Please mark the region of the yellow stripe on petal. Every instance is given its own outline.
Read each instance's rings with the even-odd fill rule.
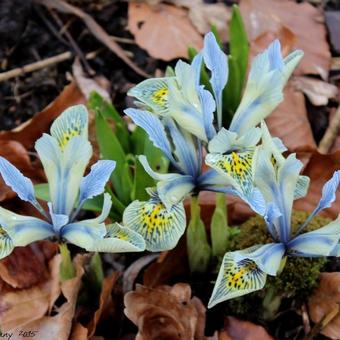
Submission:
[[[1,259],[7,256],[13,251],[14,247],[12,239],[11,239],[6,231],[0,226],[0,259]]]
[[[230,176],[241,186],[244,192],[250,192],[253,186],[253,171],[254,151],[248,151],[246,152],[240,152],[242,153],[232,152],[226,155],[220,154],[208,154],[206,158],[206,163],[211,167],[218,171],[222,174]]]
[[[152,251],[158,251],[169,250],[176,246],[177,242],[184,232],[186,225],[185,211],[182,202],[172,206],[172,208],[168,209],[159,201],[152,200],[145,202],[135,201],[130,204],[126,209],[123,216],[123,224],[134,230],[144,238],[146,243],[146,249]]]
[[[149,107],[157,114],[166,114],[168,110],[168,94],[169,90],[167,82],[165,78],[154,78],[152,79],[148,79],[140,83],[133,88],[128,92],[129,95],[134,97]]]
[[[239,261],[235,261],[235,252],[225,254],[212,295],[209,302],[208,307],[210,308],[221,302],[247,294],[261,289],[264,287],[266,280],[266,273],[259,269],[255,262],[249,259],[243,259]]]
[[[83,136],[87,138],[88,113],[86,107],[83,105],[75,105],[65,110],[54,122],[51,127],[51,135],[58,140],[58,143],[61,149],[64,150],[69,141],[74,137],[79,136]]]

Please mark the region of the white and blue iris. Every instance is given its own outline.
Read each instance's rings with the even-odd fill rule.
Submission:
[[[101,160],[91,166],[91,170],[87,176],[83,177],[86,168],[92,155],[92,148],[87,136],[88,132],[88,112],[84,105],[78,105],[69,108],[62,113],[51,126],[51,135],[45,134],[37,141],[35,147],[43,165],[49,186],[50,198],[48,205],[48,212],[44,210],[35,197],[34,187],[31,180],[26,177],[8,161],[0,156],[0,172],[4,182],[18,194],[19,198],[32,204],[42,214],[42,218],[18,215],[0,206],[0,258],[7,256],[16,246],[25,246],[35,241],[45,239],[54,236],[72,243],[89,251],[124,252],[129,251],[142,251],[146,247],[143,238],[134,231],[116,224],[106,226],[104,222],[109,214],[111,206],[111,199],[109,194],[105,193],[102,212],[97,218],[77,221],[77,216],[85,201],[103,193],[105,185],[115,167],[115,161]]]
[[[222,93],[228,81],[228,58],[221,49],[212,33],[205,35],[203,50],[195,56],[191,64],[181,61],[176,64],[173,76],[145,80],[130,90],[128,94],[138,99],[137,105],[144,109],[134,109],[130,108],[124,111],[135,123],[146,131],[154,145],[161,149],[169,160],[174,173],[158,174],[151,169],[145,156],[138,157],[145,169],[157,182],[157,197],[164,205],[163,213],[168,213],[173,206],[180,210],[183,216],[182,200],[188,195],[205,190],[228,193],[241,197],[257,212],[262,215],[265,213],[265,201],[259,190],[254,187],[254,164],[256,164],[257,146],[261,138],[261,129],[254,127],[273,110],[282,99],[282,89],[292,71],[302,56],[302,51],[297,51],[282,59],[278,40],[271,44],[267,50],[255,58],[251,68],[248,81],[243,98],[231,123],[230,129],[221,128],[222,122]],[[154,245],[153,232],[159,232],[159,228],[146,227],[146,220],[138,216],[147,202],[134,202],[128,207],[123,219],[125,224],[136,230],[144,236],[148,233],[150,241],[146,241],[148,250],[165,250],[176,245],[174,236],[170,245],[164,242],[164,249],[157,237],[157,246]],[[212,94],[199,83],[203,63],[209,71]],[[182,225],[177,234],[177,242],[185,229],[185,219],[181,220]],[[212,169],[202,173],[204,160]],[[204,159],[203,150],[208,144],[209,153]],[[216,116],[217,126],[220,130],[217,134],[214,125],[214,113]],[[166,231],[161,237],[168,237]]]
[[[307,190],[309,182],[305,177],[299,175],[302,168],[302,164],[293,153],[286,160],[277,149],[264,125],[262,125],[264,140],[259,152],[258,161],[255,170],[255,184],[260,190],[266,201],[266,212],[264,217],[268,232],[274,242],[262,245],[256,245],[247,249],[226,253],[209,303],[209,308],[223,301],[264,288],[267,274],[275,276],[281,268],[284,259],[288,256],[316,257],[333,256],[339,256],[340,222],[340,214],[336,220],[314,231],[301,233],[316,214],[328,207],[335,201],[337,189],[340,183],[340,170],[336,171],[331,179],[323,186],[321,198],[317,206],[295,234],[291,231],[291,222],[292,208],[294,199],[304,196]]]

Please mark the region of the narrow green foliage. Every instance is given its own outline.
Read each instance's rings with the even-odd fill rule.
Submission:
[[[223,106],[224,110],[223,115],[224,120],[223,123],[225,127],[228,127],[232,117],[236,110],[242,98],[242,91],[245,83],[249,52],[249,45],[247,35],[240,11],[238,6],[234,4],[233,8],[232,15],[229,27],[229,38],[230,54],[228,59],[229,69],[229,76],[227,85],[223,92]]]
[[[114,121],[114,131],[123,148],[125,152],[129,152],[129,132],[126,124],[124,120],[113,105],[107,102],[96,92],[92,92],[89,99],[88,104],[89,109],[93,110],[96,114],[99,113],[105,118]]]
[[[224,193],[216,193],[216,207],[214,213],[212,217],[211,226],[211,233],[212,253],[214,257],[223,256],[228,248],[228,243],[230,234],[228,225],[226,204],[225,197]]]
[[[61,243],[59,246],[61,257],[62,259],[60,265],[60,281],[63,282],[73,278],[76,276],[76,272],[72,261],[71,256],[66,243]]]
[[[146,191],[145,189],[148,187],[152,187],[154,185],[154,181],[145,171],[142,165],[138,159],[135,159],[135,174],[134,178],[133,189],[131,193],[131,200],[136,200],[136,199],[141,201],[148,200],[149,196]]]
[[[187,243],[188,259],[191,272],[206,272],[208,267],[211,255],[211,248],[208,242],[207,237],[206,229],[204,224],[200,217],[200,209],[197,197],[192,197],[191,202],[191,218],[189,224],[187,228]]]
[[[126,171],[125,163],[126,155],[119,140],[117,136],[109,125],[105,117],[98,111],[95,118],[96,131],[96,135],[102,157],[105,159],[116,160],[116,167],[111,176],[111,178],[115,192],[120,201],[124,203],[124,204],[128,204],[130,200],[130,193],[133,187],[125,184],[128,183],[132,183],[132,180],[130,170]]]
[[[95,290],[100,294],[102,288],[102,284],[104,280],[104,274],[102,262],[101,258],[99,254],[100,253],[94,253],[89,264],[89,274],[91,282],[92,285]]]

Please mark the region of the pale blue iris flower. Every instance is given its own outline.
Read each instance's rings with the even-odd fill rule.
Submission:
[[[312,257],[339,256],[340,222],[340,214],[336,220],[319,229],[309,232],[301,233],[314,216],[323,209],[330,207],[336,196],[336,191],[340,182],[340,170],[336,171],[333,176],[324,186],[322,190],[322,196],[318,205],[305,222],[300,227],[295,234],[291,229],[291,222],[292,208],[294,199],[305,195],[308,185],[308,180],[299,174],[302,168],[302,164],[293,153],[286,160],[266,136],[264,142],[259,151],[257,164],[255,170],[255,182],[266,200],[266,212],[264,217],[268,232],[274,242],[262,245],[258,245],[242,250],[226,253],[209,303],[209,308],[223,301],[250,293],[263,288],[265,284],[267,275],[275,276],[283,267],[287,257],[293,256]],[[265,137],[268,131],[263,127]]]
[[[153,171],[144,155],[139,155],[139,160],[148,174],[157,181],[156,189],[151,191],[151,200],[146,202],[134,201],[126,208],[123,217],[123,223],[127,226],[141,234],[146,239],[146,249],[153,251],[167,250],[174,247],[186,229],[186,223],[183,202],[184,198],[193,193],[197,194],[203,190],[208,190],[213,185],[218,185],[219,175],[213,170],[203,173],[202,168],[203,164],[202,145],[200,140],[183,129],[171,117],[159,117],[151,112],[134,109],[128,109],[124,112],[133,120],[136,125],[144,129],[155,146],[162,150],[164,155],[169,159],[170,166],[174,172],[163,174]]]
[[[245,90],[240,104],[234,116],[228,129],[222,128],[209,143],[208,148],[209,152],[205,159],[206,164],[215,170],[224,177],[228,186],[224,191],[239,196],[244,200],[259,214],[264,215],[264,202],[259,191],[254,186],[254,167],[257,162],[258,150],[257,146],[261,138],[261,130],[256,126],[274,110],[283,99],[283,88],[291,74],[304,54],[299,50],[292,52],[283,60],[279,41],[275,40],[265,51],[254,58],[250,70]],[[274,137],[274,142],[282,153],[286,149],[280,140]],[[206,45],[205,49],[212,45],[217,49],[217,42],[213,43],[213,35],[209,35],[210,43]],[[221,66],[215,69],[222,69]]]
[[[35,148],[42,162],[48,182],[51,201],[48,204],[48,211],[44,210],[36,199],[32,181],[26,177],[7,160],[0,156],[0,172],[4,182],[18,194],[19,198],[32,204],[42,215],[42,219],[34,217],[19,215],[0,207],[0,258],[9,255],[16,246],[25,246],[35,241],[53,237],[63,239],[89,251],[121,252],[145,250],[145,243],[142,237],[135,232],[116,223],[105,226],[104,220],[108,217],[111,206],[111,200],[110,195],[105,193],[102,212],[97,218],[77,221],[77,216],[85,201],[103,193],[105,185],[115,167],[115,161],[101,160],[92,165],[90,173],[83,178],[86,168],[92,155],[92,148],[88,138],[88,116],[87,109],[82,105],[78,105],[69,108],[62,113],[51,126],[51,135],[45,133],[36,143]]]

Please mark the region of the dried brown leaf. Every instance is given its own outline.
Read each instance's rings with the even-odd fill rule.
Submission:
[[[302,91],[309,99],[313,105],[318,106],[327,105],[329,100],[330,99],[335,98],[338,92],[338,88],[334,85],[318,79],[305,76],[297,76],[292,79],[292,83],[297,89]]]
[[[19,247],[15,248],[12,254],[4,259],[0,260],[0,279],[7,283],[9,285],[14,288],[27,288],[35,285],[47,279],[49,275],[49,269],[48,262],[57,251],[57,247],[54,243],[47,241],[40,241],[26,247]]]
[[[124,312],[129,319],[138,326],[139,331],[135,340],[178,339],[203,339],[202,329],[205,324],[205,308],[198,298],[191,299],[191,289],[188,284],[178,283],[172,287],[168,286],[161,286],[157,288],[149,288],[142,286],[138,286],[135,291],[127,293],[124,298],[125,308]],[[198,326],[198,319],[200,323]]]
[[[296,90],[288,83],[284,91],[284,100],[270,116],[266,120],[270,131],[272,135],[281,138],[289,151],[293,152],[299,150],[310,151],[310,152],[316,149],[316,145],[313,136],[310,124],[308,120],[304,97],[302,93]]]
[[[172,250],[165,252],[161,253],[156,262],[152,263],[144,272],[143,281],[144,285],[151,288],[156,287],[163,284],[167,284],[175,278],[186,274],[189,269],[187,259],[186,245],[186,241],[185,237],[182,237],[176,247]]]
[[[230,10],[225,4],[221,3],[210,3],[208,4],[201,0],[173,0],[170,2],[178,6],[182,6],[188,9],[188,14],[189,18],[198,31],[202,34],[208,33],[211,29],[212,25],[215,26],[219,35],[224,43],[228,38],[228,22],[230,18],[231,14]]]
[[[187,57],[187,50],[189,46],[199,49],[203,46],[203,39],[193,26],[185,9],[165,4],[160,4],[153,8],[147,4],[130,2],[128,12],[128,29],[134,36],[137,44],[148,52],[152,57],[168,61],[176,58]]]
[[[340,303],[340,272],[333,272],[331,273],[320,273],[320,283],[318,289],[314,293],[309,299],[308,301],[310,316],[314,323],[318,323],[328,314]],[[340,331],[340,315],[338,315],[328,323],[321,331],[322,334],[332,339],[339,339]]]
[[[303,174],[309,176],[311,181],[310,187],[307,196],[304,198],[297,200],[294,206],[296,208],[294,209],[311,212],[315,208],[321,197],[321,191],[324,183],[330,179],[335,171],[340,169],[340,150],[332,154],[326,155],[322,155],[316,152],[312,154],[309,161],[304,169]],[[332,219],[336,218],[340,210],[340,201],[338,198],[332,205],[332,207],[324,210],[321,214]],[[339,199],[340,188],[337,191],[337,196]]]
[[[55,281],[59,282],[58,271],[52,271],[52,274],[49,279],[42,283],[31,288],[19,290],[19,289],[1,293],[0,310],[0,323],[3,331],[12,331],[17,328],[19,328],[33,321],[41,318],[45,315],[49,308],[51,300],[51,287],[55,285]],[[59,265],[60,263],[57,256],[55,256],[50,263],[51,268]]]
[[[264,49],[274,37],[280,38],[283,28],[288,29],[295,35],[296,39],[293,47],[302,49],[306,53],[298,68],[296,73],[300,75],[311,74],[318,74],[325,80],[327,80],[330,67],[331,56],[326,37],[326,31],[322,13],[316,8],[307,2],[299,3],[287,0],[242,0],[240,6],[250,40],[252,53],[255,54]],[[263,39],[265,35],[269,39]],[[262,36],[262,40],[258,38]]]
[[[84,273],[83,265],[88,261],[89,257],[85,255],[77,255],[73,261],[76,271],[76,277],[69,280],[65,281],[60,284],[60,291],[67,301],[59,307],[54,307],[57,313],[55,316],[44,316],[31,322],[19,327],[17,326],[11,330],[15,333],[19,333],[19,331],[28,332],[31,330],[36,330],[36,336],[40,339],[52,339],[65,340],[69,339],[76,306],[77,298],[81,283],[81,279]],[[59,270],[54,270],[57,274],[57,278],[59,281]],[[59,269],[59,264],[57,268]]]

